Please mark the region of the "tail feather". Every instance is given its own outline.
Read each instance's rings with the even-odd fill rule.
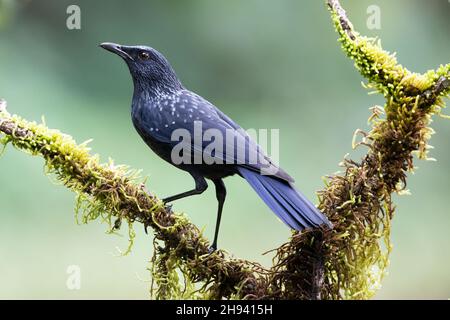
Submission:
[[[264,201],[269,207],[273,211],[283,213],[281,214],[277,214],[280,219],[286,224],[290,226],[291,228],[296,229],[299,227],[295,219],[290,215],[288,211],[284,210],[279,203],[276,198],[273,197],[272,194],[266,191],[265,192],[266,188],[258,178],[254,175],[249,174],[246,179],[254,189],[257,193]]]
[[[257,172],[241,167],[239,167],[239,172],[249,183],[256,192],[276,215],[286,224],[291,228],[297,230],[302,230],[306,228],[313,228],[324,224],[332,227],[331,223],[327,219],[307,198],[298,191],[289,183],[267,175],[261,175]]]
[[[290,204],[282,194],[274,183],[275,179],[261,179],[263,188],[263,193],[266,192],[277,202],[278,206],[275,210],[271,209],[276,213],[278,212],[282,215],[288,215],[293,223],[289,224],[290,227],[297,230],[301,230],[305,228],[311,227],[309,220],[305,219],[301,216],[295,214],[296,209]]]

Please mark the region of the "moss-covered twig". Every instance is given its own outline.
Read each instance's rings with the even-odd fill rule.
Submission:
[[[373,107],[370,119],[372,130],[368,133],[362,133],[362,141],[353,145],[367,145],[368,151],[361,161],[346,159],[342,162],[343,173],[328,177],[325,188],[319,192],[321,209],[335,226],[332,231],[314,230],[293,234],[289,242],[277,249],[273,268],[266,269],[253,262],[231,258],[223,251],[208,254],[208,240],[204,238],[198,228],[184,216],[164,207],[160,200],[146,191],[134,172],[123,166],[117,166],[112,163],[100,164],[98,157],[90,155],[86,144],[77,145],[70,136],[9,114],[0,102],[0,123],[1,143],[14,145],[18,149],[44,157],[47,169],[78,195],[77,207],[83,223],[101,217],[110,224],[112,230],[120,227],[122,221],[126,221],[130,229],[130,240],[134,239],[132,226],[135,221],[152,228],[155,234],[152,274],[155,284],[155,298],[230,298],[317,299],[368,298],[374,293],[388,263],[390,222],[394,212],[390,194],[405,189],[407,172],[413,170],[413,154],[417,153],[420,158],[427,158],[427,142],[432,132],[429,124],[431,115],[439,114],[443,104],[442,98],[448,96],[450,91],[450,63],[422,75],[410,72],[396,61],[395,57],[382,49],[377,41],[362,36],[357,33],[337,0],[329,0],[328,5],[344,51],[355,62],[355,66],[368,81],[367,87],[375,89],[386,98],[385,107]]]

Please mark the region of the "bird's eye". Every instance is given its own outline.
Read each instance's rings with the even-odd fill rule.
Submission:
[[[141,60],[148,60],[150,57],[149,53],[148,53],[144,51],[143,51],[138,54],[138,55]]]

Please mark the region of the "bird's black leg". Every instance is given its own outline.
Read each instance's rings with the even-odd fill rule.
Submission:
[[[222,179],[216,179],[218,180],[213,180],[213,181],[215,185],[216,193],[216,197],[218,201],[218,209],[216,225],[215,230],[214,239],[210,249],[211,252],[216,250],[217,248],[217,244],[218,236],[220,225],[222,212],[224,203],[226,196],[226,189]]]
[[[165,203],[170,202],[186,197],[203,193],[207,188],[208,186],[206,181],[202,176],[192,175],[195,181],[195,189],[168,197],[164,198],[162,201]]]

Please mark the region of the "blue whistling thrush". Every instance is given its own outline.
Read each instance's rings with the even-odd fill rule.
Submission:
[[[316,228],[322,225],[332,227],[326,217],[303,195],[293,185],[294,180],[283,170],[271,162],[261,149],[247,134],[242,128],[212,104],[200,96],[188,90],[182,85],[175,72],[165,57],[153,48],[142,46],[127,46],[110,43],[101,43],[101,47],[120,56],[128,65],[134,84],[131,112],[134,127],[145,142],[157,155],[180,169],[187,171],[195,181],[195,189],[162,199],[166,203],[186,197],[203,193],[207,188],[206,178],[214,182],[218,204],[217,221],[211,251],[216,249],[221,216],[226,194],[223,178],[236,174],[244,178],[275,214],[289,227],[296,230],[302,230],[306,228]],[[197,142],[194,135],[204,136],[209,130],[221,133],[222,140],[215,136],[216,146],[221,148],[210,148],[211,142],[205,138]],[[191,134],[195,139],[180,139],[183,135],[173,135],[178,132]],[[182,161],[173,155],[182,155]]]

